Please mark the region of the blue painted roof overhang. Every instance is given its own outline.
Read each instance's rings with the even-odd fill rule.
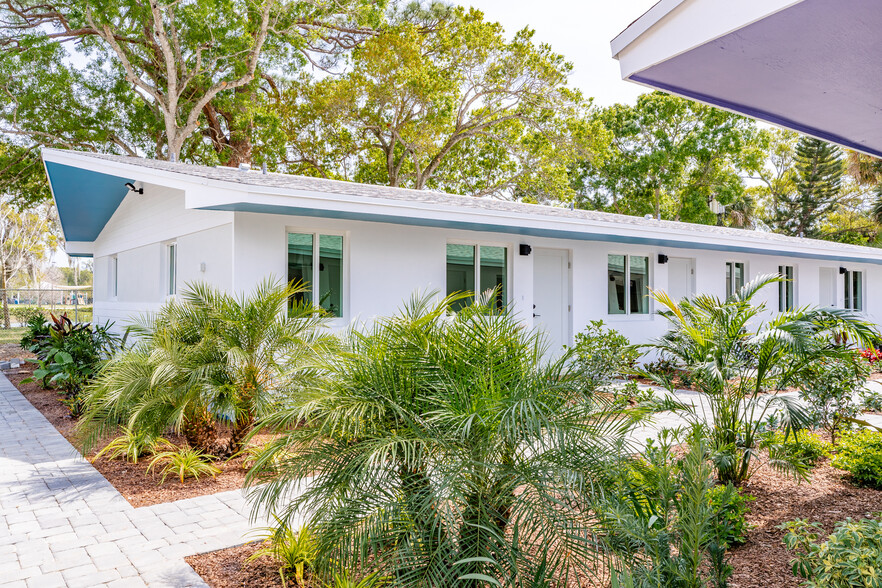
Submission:
[[[882,258],[861,257],[845,254],[815,253],[775,247],[766,243],[761,248],[728,243],[722,243],[718,240],[704,241],[689,241],[669,238],[618,233],[614,230],[591,232],[583,230],[529,226],[520,226],[506,223],[480,222],[425,217],[378,214],[364,212],[242,202],[198,207],[205,210],[262,213],[376,222],[415,226],[501,233],[531,237],[647,245],[654,247],[665,247],[683,249],[719,251],[723,252],[781,256],[793,258],[832,261],[838,263],[862,263],[882,265]]]
[[[733,2],[718,0],[663,0],[612,41],[613,54],[620,61],[623,78],[742,114],[882,158],[882,34],[882,5],[876,0],[740,0]]]
[[[65,240],[71,242],[91,242],[95,240],[118,207],[128,192],[125,182],[134,182],[131,178],[106,174],[82,168],[49,161],[44,161],[45,166],[51,189],[56,205]]]

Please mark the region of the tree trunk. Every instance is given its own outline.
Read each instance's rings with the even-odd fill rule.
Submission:
[[[216,444],[217,434],[215,425],[213,419],[206,409],[202,408],[197,410],[194,414],[187,416],[182,424],[182,433],[189,445],[206,453],[214,454],[216,451]]]

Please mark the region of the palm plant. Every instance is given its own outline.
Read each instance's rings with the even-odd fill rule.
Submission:
[[[399,586],[426,586],[528,583],[544,573],[562,579],[592,572],[592,565],[601,556],[586,501],[608,465],[619,453],[630,420],[612,412],[572,366],[570,355],[547,361],[543,337],[527,330],[509,311],[491,308],[486,297],[450,316],[449,310],[460,298],[453,296],[433,304],[431,295],[413,298],[398,316],[378,320],[369,330],[350,333],[347,348],[328,367],[333,376],[302,405],[270,417],[264,425],[288,432],[273,442],[249,474],[249,483],[254,485],[255,508],[265,508],[284,517],[305,513],[319,544],[316,568],[329,573],[341,567],[359,575],[376,574]],[[289,424],[307,419],[311,426],[290,431]],[[273,464],[273,451],[287,455]],[[305,476],[313,476],[307,486],[300,487]]]
[[[809,425],[810,418],[797,402],[781,396],[762,396],[765,392],[783,389],[796,383],[813,363],[829,358],[850,356],[854,352],[843,343],[851,340],[865,345],[879,338],[873,326],[854,311],[834,308],[801,308],[779,314],[764,321],[765,304],[754,304],[753,299],[762,288],[783,279],[776,275],[764,275],[755,279],[726,300],[703,294],[677,303],[663,292],[653,292],[653,298],[665,308],[659,313],[670,322],[670,330],[658,340],[646,346],[690,372],[694,385],[707,401],[698,407],[678,402],[670,395],[664,402],[666,407],[681,412],[691,423],[709,426],[719,481],[737,484],[749,477],[751,461],[761,444],[762,423],[771,414],[780,412],[786,434]],[[770,452],[772,466],[799,473],[800,464],[772,445]],[[647,374],[663,385],[670,386],[666,380]]]
[[[215,454],[230,455],[240,450],[244,438],[260,416],[287,402],[318,375],[315,368],[323,354],[333,347],[335,339],[321,330],[325,319],[319,308],[297,305],[288,310],[288,301],[304,289],[304,285],[285,285],[267,279],[252,294],[237,297],[203,284],[189,285],[176,301],[169,302],[153,316],[145,317],[133,331],[139,336],[138,343],[109,362],[84,395],[86,411],[78,426],[84,437],[85,448],[120,424],[159,435],[169,428],[181,432],[192,447]],[[230,427],[230,440],[223,446],[217,445],[218,426],[222,424]]]

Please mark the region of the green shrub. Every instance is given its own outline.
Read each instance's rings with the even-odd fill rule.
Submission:
[[[743,544],[747,539],[746,535],[748,528],[745,518],[750,509],[749,503],[756,500],[754,496],[742,493],[740,489],[735,487],[731,484],[719,485],[712,488],[706,493],[707,500],[716,520],[716,531],[718,535],[718,540],[726,547]]]
[[[808,405],[810,414],[822,427],[830,433],[832,443],[836,446],[838,434],[848,426],[848,420],[857,416],[862,408],[861,403],[855,396],[855,392],[861,389],[869,373],[868,363],[857,356],[824,358],[808,365],[796,381],[800,389],[800,397]]]
[[[849,472],[852,478],[856,483],[882,489],[882,433],[865,430],[860,430],[843,433],[841,442],[831,463],[835,467]]]
[[[781,447],[788,456],[795,457],[807,465],[814,466],[820,459],[829,455],[831,450],[831,445],[822,439],[817,434],[806,431],[797,431],[787,436],[783,431],[776,431],[768,436],[768,443]]]
[[[377,588],[385,583],[384,579],[376,573],[367,576],[358,581],[352,579],[345,573],[335,573],[332,582],[328,588]]]
[[[40,342],[49,338],[50,334],[50,326],[45,317],[35,315],[28,319],[25,326],[26,330],[20,341],[20,346],[25,349],[35,352],[35,348]]]
[[[148,473],[159,464],[165,464],[160,471],[162,475],[160,484],[164,483],[168,476],[174,474],[183,483],[185,478],[191,478],[197,479],[202,476],[207,475],[214,477],[222,471],[212,463],[209,456],[198,450],[186,447],[180,449],[162,452],[156,455],[151,461],[147,469]]]
[[[870,587],[877,588],[882,585],[882,522],[874,519],[853,520],[849,518],[837,524],[833,533],[823,543],[817,543],[823,529],[819,523],[809,523],[803,519],[789,522],[779,527],[787,531],[783,539],[785,545],[796,553],[791,563],[794,574],[807,580],[805,586],[812,588],[843,588]]]
[[[317,539],[306,525],[296,532],[288,525],[276,517],[277,526],[264,529],[263,539],[266,545],[247,558],[246,563],[267,555],[274,559],[280,564],[279,572],[284,584],[286,572],[293,572],[295,583],[299,586],[304,586],[306,570],[312,567],[318,553]]]
[[[579,370],[590,380],[596,384],[605,384],[613,379],[622,377],[633,370],[639,354],[626,337],[614,329],[605,327],[602,320],[590,321],[584,331],[575,335],[574,350],[574,361]]]
[[[169,441],[161,437],[157,437],[146,431],[135,430],[129,427],[121,427],[122,434],[114,439],[100,451],[96,454],[93,460],[98,459],[102,456],[112,460],[121,458],[136,464],[140,457],[155,454],[160,448],[170,445]]]
[[[882,412],[882,393],[867,391],[862,395],[863,411]]]
[[[45,323],[48,316],[48,311],[39,306],[21,305],[14,305],[16,306],[11,306],[9,312],[21,325],[27,326],[33,321],[38,321]]]

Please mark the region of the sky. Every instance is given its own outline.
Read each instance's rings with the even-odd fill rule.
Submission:
[[[580,89],[586,97],[594,97],[596,106],[606,106],[619,102],[634,103],[638,95],[648,90],[643,87],[621,79],[618,62],[611,57],[610,41],[654,4],[658,0],[455,0],[458,4],[475,7],[483,11],[487,20],[501,22],[509,38],[515,32],[528,26],[536,31],[534,40],[549,43],[555,51],[563,55],[575,65],[569,84]]]

